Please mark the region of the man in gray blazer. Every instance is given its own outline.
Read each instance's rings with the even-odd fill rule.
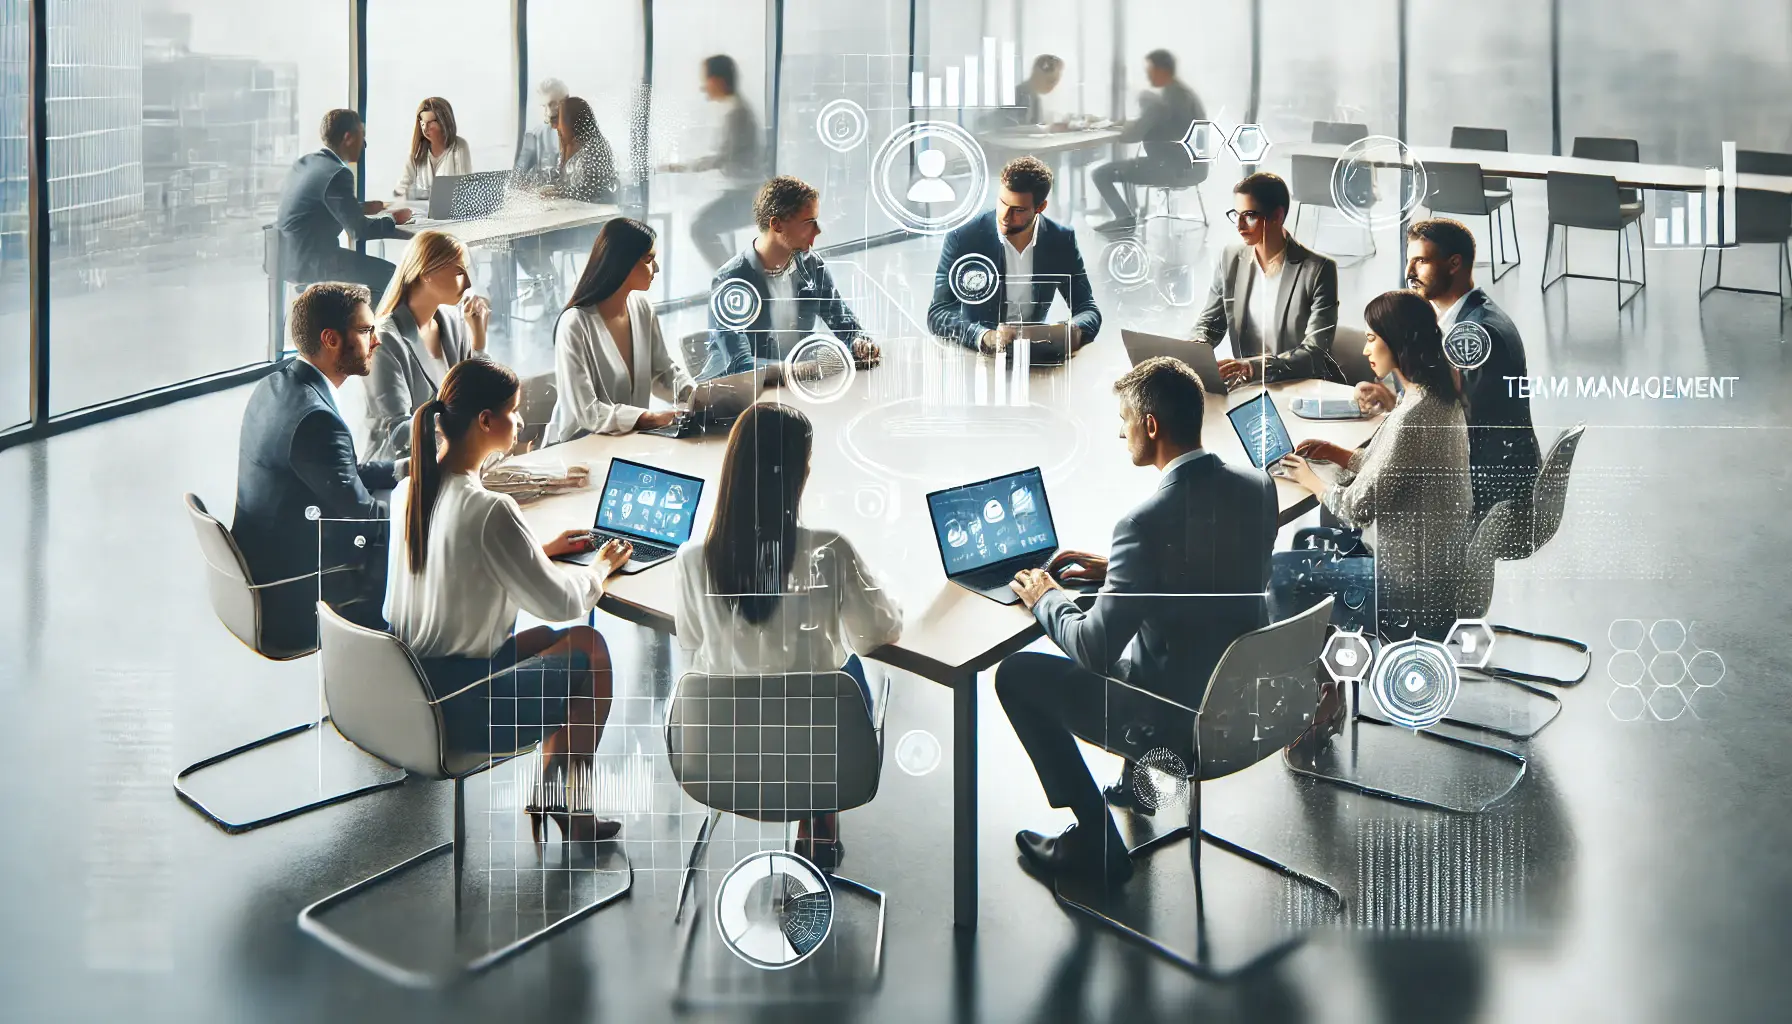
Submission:
[[[1108,559],[1076,551],[1062,551],[1045,570],[1023,570],[1011,585],[1066,657],[1025,652],[1006,658],[997,671],[996,691],[1053,807],[1071,807],[1078,822],[1056,838],[1024,830],[1016,836],[1022,855],[1044,874],[1083,873],[1122,883],[1132,872],[1127,851],[1075,741],[1077,736],[1133,761],[1160,747],[1190,763],[1194,715],[1212,670],[1234,638],[1268,623],[1266,599],[1279,508],[1273,480],[1265,473],[1229,467],[1200,446],[1205,393],[1193,371],[1177,360],[1161,357],[1142,362],[1117,382],[1125,438],[1134,465],[1155,465],[1163,474],[1157,490],[1116,525]],[[1104,582],[1090,610],[1082,610],[1053,576]],[[1117,805],[1138,806],[1127,772],[1106,797]]]
[[[387,207],[376,200],[364,204],[357,199],[353,164],[359,160],[366,143],[364,125],[354,110],[337,109],[325,114],[320,133],[326,148],[299,158],[289,173],[275,220],[281,239],[284,279],[302,284],[320,281],[343,281],[365,285],[378,300],[395,271],[393,263],[341,247],[338,236],[345,231],[360,241],[397,236],[397,226],[410,221],[410,210],[399,209],[378,217]]]
[[[1216,346],[1225,335],[1232,337],[1232,358],[1219,361],[1219,370],[1229,386],[1256,380],[1321,379],[1346,382],[1331,352],[1338,319],[1338,274],[1336,262],[1303,246],[1283,228],[1291,198],[1285,181],[1275,174],[1260,171],[1241,180],[1234,188],[1235,208],[1227,213],[1234,222],[1240,241],[1227,247],[1216,262],[1210,295],[1193,328],[1191,338]]]

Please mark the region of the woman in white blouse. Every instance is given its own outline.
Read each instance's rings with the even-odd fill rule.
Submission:
[[[399,175],[392,194],[399,199],[429,199],[436,176],[466,176],[473,171],[469,143],[458,135],[454,114],[448,101],[440,97],[430,97],[422,101],[418,107],[409,157]]]
[[[590,433],[619,434],[669,425],[676,414],[671,410],[647,410],[653,394],[678,404],[689,400],[693,385],[689,374],[669,353],[648,293],[658,271],[654,231],[645,224],[625,217],[606,222],[594,243],[585,270],[555,328],[556,399],[545,441],[554,444]]]
[[[706,539],[685,544],[676,559],[680,590],[675,633],[691,671],[734,674],[846,671],[856,679],[870,709],[872,697],[859,657],[901,637],[901,609],[864,563],[853,545],[839,533],[800,526],[798,512],[810,465],[814,429],[806,416],[791,406],[756,403],[734,424],[724,458],[713,516]],[[836,867],[843,850],[838,838],[837,815],[830,814],[799,827],[799,851],[825,868]]]
[[[419,407],[435,397],[449,369],[466,358],[485,352],[490,312],[488,300],[472,293],[468,250],[457,238],[437,230],[420,231],[408,244],[376,312],[379,344],[372,355],[366,389],[371,459],[397,459],[410,455],[411,419]]]
[[[585,531],[568,531],[542,545],[532,533],[513,497],[484,490],[478,469],[490,453],[511,451],[519,428],[520,383],[514,372],[488,359],[462,361],[448,372],[438,396],[419,409],[413,422],[412,467],[407,485],[394,495],[386,615],[393,633],[409,645],[429,680],[451,748],[503,757],[541,743],[541,774],[527,808],[537,843],[544,838],[544,818],[552,817],[568,841],[587,842],[614,837],[621,824],[594,816],[591,762],[608,716],[612,693],[609,652],[601,635],[586,625],[513,632],[519,607],[549,622],[579,618],[596,606],[608,576],[627,561],[633,549],[627,544],[605,543],[591,567],[550,561],[556,557],[592,549]],[[446,444],[437,452],[438,426]]]

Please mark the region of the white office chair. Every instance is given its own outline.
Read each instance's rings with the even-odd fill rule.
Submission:
[[[263,635],[261,593],[266,588],[317,579],[317,573],[255,585],[232,535],[207,509],[199,497],[189,492],[184,498],[206,568],[206,575],[213,609],[222,624],[247,647],[271,661],[291,661],[314,653],[318,648],[286,649],[273,646]],[[207,820],[230,835],[243,833],[402,784],[404,776],[332,795],[298,806],[246,821],[229,822],[210,809],[182,783],[191,775],[246,753],[310,731],[332,721],[327,714],[318,721],[302,723],[193,763],[176,774],[173,787],[178,797]]]
[[[408,646],[395,636],[353,624],[319,602],[318,609],[325,690],[338,730],[349,740],[380,759],[428,779],[454,781],[453,838],[305,907],[298,916],[301,929],[362,967],[393,982],[412,987],[438,987],[461,976],[481,972],[562,930],[627,894],[632,887],[632,866],[623,887],[571,911],[555,922],[461,965],[455,973],[437,974],[405,967],[331,929],[322,919],[323,913],[444,853],[452,853],[456,921],[461,909],[463,848],[466,840],[465,779],[527,751],[458,750],[448,744],[437,698]]]
[[[1192,709],[1160,694],[1112,681],[1177,711],[1195,715],[1195,725],[1187,752],[1188,823],[1129,851],[1136,859],[1188,837],[1196,897],[1196,954],[1192,957],[1065,893],[1062,881],[1053,887],[1058,903],[1133,941],[1195,975],[1210,980],[1227,980],[1287,955],[1304,940],[1304,935],[1294,934],[1228,968],[1215,967],[1209,955],[1201,874],[1201,843],[1196,837],[1328,896],[1334,913],[1342,913],[1346,900],[1335,886],[1255,851],[1209,833],[1202,828],[1201,783],[1231,775],[1276,754],[1309,727],[1318,699],[1317,667],[1335,599],[1329,597],[1299,614],[1246,634],[1233,641],[1212,672],[1199,706]]]
[[[675,923],[682,918],[694,871],[723,812],[763,822],[789,823],[863,806],[876,796],[881,775],[883,714],[888,705],[887,676],[874,721],[856,681],[844,671],[775,675],[710,675],[692,672],[681,677],[668,710],[666,741],[673,774],[685,792],[712,811],[700,828],[681,880]],[[886,894],[859,881],[829,872],[830,882],[875,900],[878,916],[871,974],[880,979],[885,923]],[[676,976],[682,993],[701,906],[698,902],[689,920]]]

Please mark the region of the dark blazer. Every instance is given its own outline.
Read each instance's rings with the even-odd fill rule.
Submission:
[[[1488,359],[1475,369],[1461,372],[1467,400],[1470,469],[1476,515],[1483,514],[1497,502],[1515,497],[1529,500],[1540,468],[1540,452],[1530,412],[1529,398],[1508,387],[1507,377],[1527,375],[1526,355],[1515,322],[1478,287],[1464,297],[1455,320],[1474,322],[1485,328],[1492,345]]]
[[[368,520],[365,547],[354,547],[356,528],[345,524],[323,528],[323,565],[352,567],[325,577],[322,595],[333,604],[372,600],[374,610],[383,602],[387,504],[371,495],[370,489],[389,490],[397,484],[393,462],[357,463],[352,437],[335,404],[328,381],[319,370],[303,360],[294,358],[258,383],[245,410],[241,434],[236,502],[232,531],[255,583],[307,578],[262,592],[264,634],[295,650],[315,645],[318,583],[308,576],[319,571],[319,525],[306,517],[306,508],[315,505],[325,519]]]
[[[774,337],[771,294],[764,270],[752,245],[725,264],[712,279],[711,296],[732,281],[744,282],[759,298],[759,312],[752,323],[741,329],[731,329],[720,321],[711,302],[707,362],[695,376],[699,380],[738,373],[781,361],[784,350],[813,332],[818,318],[842,341],[849,345],[863,333],[863,327],[843,299],[822,258],[811,252],[797,252],[792,255],[793,292],[796,304],[795,319],[788,338]]]
[[[928,327],[933,335],[976,350],[983,333],[1005,321],[1006,281],[1000,279],[992,297],[978,304],[963,303],[953,292],[949,273],[958,259],[970,253],[979,253],[992,262],[999,279],[1005,277],[1004,241],[998,228],[996,212],[991,210],[947,234],[937,269],[933,296],[928,313]],[[1049,307],[1054,291],[1063,295],[1072,312],[1071,322],[1081,330],[1083,343],[1094,341],[1102,321],[1074,234],[1071,229],[1039,215],[1036,227],[1033,292],[1035,304]]]
[[[361,201],[356,197],[354,171],[328,148],[302,156],[293,166],[285,183],[275,222],[282,238],[284,264],[293,280],[308,280],[332,273],[340,246],[338,237],[343,230],[362,240],[396,237],[397,225],[390,215],[370,217],[363,214]]]
[[[1191,332],[1191,339],[1217,345],[1224,336],[1231,335],[1235,358],[1246,358],[1268,353],[1265,377],[1270,381],[1290,379],[1324,379],[1344,383],[1344,375],[1331,354],[1338,318],[1338,269],[1335,260],[1310,250],[1289,234],[1273,307],[1273,337],[1262,337],[1265,325],[1253,324],[1247,315],[1258,274],[1253,248],[1237,243],[1229,244],[1216,261],[1209,297]]]
[[[1165,472],[1157,490],[1115,526],[1105,583],[1087,613],[1065,591],[1051,591],[1034,607],[1034,615],[1054,642],[1084,669],[1157,692],[1197,708],[1212,671],[1229,644],[1240,635],[1268,624],[1267,592],[1278,518],[1275,482],[1265,473],[1226,466],[1216,455],[1204,451]]]

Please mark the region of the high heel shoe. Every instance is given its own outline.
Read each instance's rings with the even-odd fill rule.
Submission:
[[[563,842],[588,843],[610,839],[619,833],[621,825],[619,821],[597,817],[594,811],[592,765],[586,761],[569,774],[563,757],[544,758],[531,799],[524,809],[530,818],[532,837],[538,847],[545,846],[546,822],[550,817],[559,828]]]

